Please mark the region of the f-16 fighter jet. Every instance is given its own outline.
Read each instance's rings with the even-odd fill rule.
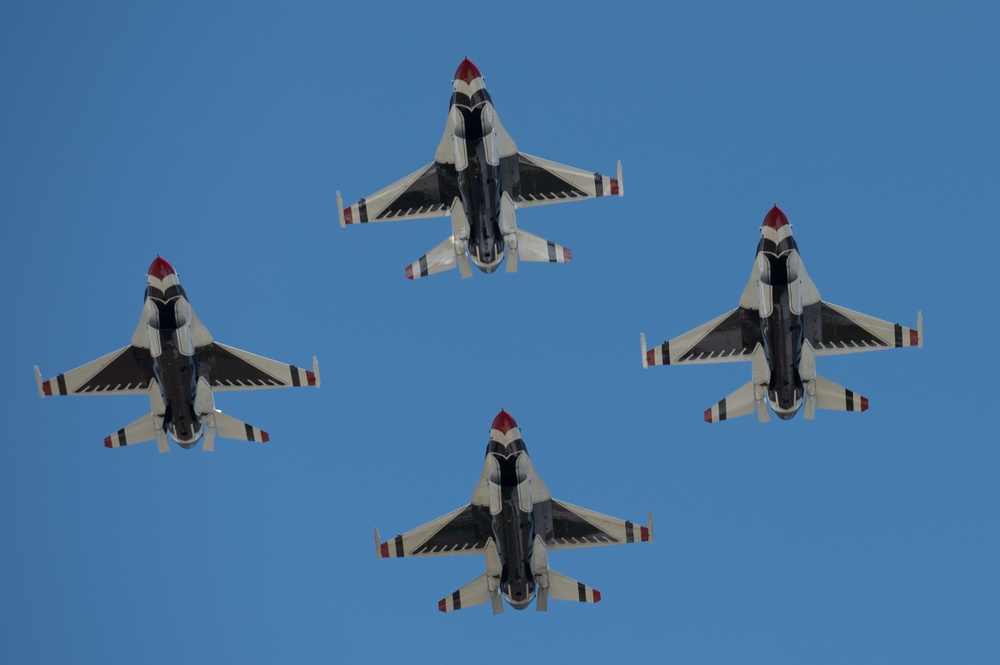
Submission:
[[[214,342],[212,336],[194,313],[172,265],[158,256],[149,268],[142,314],[130,345],[52,379],[43,381],[37,365],[35,370],[40,396],[147,394],[150,400],[152,412],[104,439],[105,447],[116,448],[156,439],[160,453],[169,452],[168,434],[183,448],[191,448],[204,436],[204,450],[213,451],[215,435],[225,438],[262,442],[270,440],[268,433],[215,410],[214,391],[247,390],[296,386],[320,386],[317,359],[313,357],[313,371],[308,371]]]
[[[756,412],[761,423],[769,420],[767,403],[780,419],[791,419],[804,404],[804,418],[813,420],[816,408],[846,411],[866,411],[869,399],[817,375],[814,358],[820,356],[905,347],[923,347],[922,316],[919,312],[916,330],[893,324],[823,301],[805,269],[785,214],[775,205],[765,217],[751,275],[741,297],[738,308],[648,351],[641,335],[643,366],[654,365],[751,361],[752,380],[704,412],[704,421],[712,423]]]
[[[375,537],[377,558],[474,554],[485,555],[486,572],[439,602],[439,611],[448,612],[490,602],[495,615],[503,612],[502,596],[514,609],[523,610],[537,597],[536,610],[546,611],[549,598],[593,604],[601,600],[600,592],[548,568],[548,551],[636,542],[653,542],[652,512],[648,513],[648,526],[637,525],[555,500],[534,469],[516,421],[503,409],[493,421],[484,467],[469,504],[387,542],[381,542],[376,528]]]
[[[501,123],[478,67],[465,58],[455,73],[450,108],[443,137],[435,153],[434,162],[344,210],[340,191],[337,200],[341,225],[423,218],[450,215],[452,235],[405,269],[407,279],[416,279],[458,267],[463,278],[472,276],[469,258],[484,273],[493,273],[506,255],[508,272],[517,272],[518,260],[563,263],[571,260],[571,250],[516,228],[515,209],[610,195],[623,196],[620,161],[616,179],[520,153]]]

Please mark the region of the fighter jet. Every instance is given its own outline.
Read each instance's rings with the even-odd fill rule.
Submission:
[[[312,372],[217,343],[196,315],[173,267],[165,259],[157,257],[149,268],[142,314],[130,345],[52,379],[43,382],[39,368],[34,366],[40,397],[55,395],[101,395],[146,394],[151,402],[151,412],[104,439],[105,447],[116,448],[156,439],[160,453],[170,452],[167,433],[183,448],[190,449],[204,436],[203,450],[213,452],[215,437],[261,442],[269,441],[268,433],[215,410],[213,393],[217,391],[246,390],[295,386],[320,386],[318,363],[314,356]]]
[[[534,469],[518,425],[506,411],[501,410],[492,423],[484,467],[469,504],[389,541],[382,543],[375,528],[375,544],[378,558],[475,554],[485,555],[486,572],[439,602],[438,610],[448,612],[490,602],[495,615],[503,612],[502,596],[513,609],[523,610],[537,597],[536,610],[546,611],[548,599],[595,603],[601,600],[600,592],[548,568],[548,551],[637,542],[653,542],[652,512],[645,527],[555,500]]]
[[[704,421],[712,423],[756,412],[761,423],[769,421],[768,404],[780,419],[791,419],[804,404],[804,418],[813,420],[816,408],[846,411],[866,411],[869,399],[817,375],[815,357],[905,347],[923,347],[922,314],[918,313],[917,329],[889,323],[824,301],[806,271],[786,215],[775,205],[764,219],[751,276],[737,308],[647,352],[644,334],[640,336],[643,367],[654,365],[751,361],[752,380],[704,412]]]
[[[520,261],[566,263],[573,257],[569,249],[516,228],[515,209],[610,195],[624,195],[620,161],[616,179],[520,153],[500,121],[479,69],[466,57],[456,71],[446,127],[432,163],[344,210],[340,192],[336,192],[340,225],[434,217],[450,215],[452,235],[405,269],[407,279],[416,279],[458,267],[463,278],[472,276],[469,258],[484,273],[493,273],[506,256],[506,272],[516,272]]]

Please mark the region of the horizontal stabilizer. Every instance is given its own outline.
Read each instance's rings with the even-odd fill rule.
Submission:
[[[268,433],[258,428],[238,420],[219,411],[215,411],[214,415],[208,417],[215,421],[214,422],[217,435],[223,438],[249,441],[265,443],[269,441],[269,437]]]
[[[454,236],[449,236],[440,244],[405,269],[406,278],[413,280],[446,271],[455,268],[457,259]]]
[[[445,598],[439,601],[438,609],[443,612],[450,612],[486,603],[490,598],[488,586],[488,577],[485,573]]]
[[[869,408],[868,398],[863,396],[820,376],[816,376],[816,391],[817,407],[821,409],[847,411],[865,411]]]
[[[149,441],[157,440],[160,452],[169,452],[169,444],[163,428],[163,417],[147,414],[130,424],[104,439],[105,447],[114,449]]]
[[[704,411],[704,422],[713,423],[751,414],[755,411],[754,382],[750,381],[713,406]]]
[[[571,250],[562,246],[539,237],[522,230],[516,230],[518,254],[521,261],[566,263],[573,259]]]
[[[559,573],[550,568],[547,573],[549,585],[549,598],[567,601],[589,603],[597,603],[602,599],[599,591]]]

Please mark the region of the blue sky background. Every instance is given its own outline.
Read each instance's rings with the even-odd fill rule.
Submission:
[[[642,659],[683,663],[996,663],[1000,657],[1000,452],[996,424],[996,290],[1000,10],[987,2],[693,3],[466,4],[22,2],[0,9],[0,216],[4,228],[3,413],[6,429],[0,459],[0,658],[3,662],[208,663],[459,661],[516,650],[542,661]],[[465,53],[481,68],[504,124],[523,152],[609,174],[624,161],[626,197],[520,211],[519,226],[574,250],[569,266],[523,264],[518,275],[446,274],[410,284],[402,269],[450,234],[447,218],[339,229],[334,190],[354,202],[431,161],[445,122],[451,77]],[[909,326],[924,311],[926,348],[819,359],[819,373],[871,398],[867,414],[820,412],[816,421],[703,423],[702,411],[749,379],[749,364],[641,369],[638,332],[656,345],[734,307],[749,275],[760,222],[775,200],[789,216],[810,274],[828,301]],[[553,553],[551,566],[602,591],[603,602],[492,616],[487,606],[444,616],[435,603],[484,571],[479,556],[377,562],[371,527],[391,537],[465,504],[481,469],[489,425],[502,404],[517,418],[539,473],[557,498],[637,522],[656,512],[656,544]],[[272,433],[267,446],[220,440],[215,451],[105,450],[101,439],[149,410],[145,397],[38,399],[31,365],[51,377],[127,344],[139,317],[145,272],[157,252],[175,264],[197,313],[219,341],[299,365],[320,356],[323,388],[221,394],[216,407]]]

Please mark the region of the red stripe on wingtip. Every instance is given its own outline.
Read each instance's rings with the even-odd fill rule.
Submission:
[[[647,365],[655,365],[655,349],[651,350],[648,350],[646,354]]]
[[[919,343],[918,332],[917,330],[910,330],[910,346],[918,346]]]
[[[713,422],[712,415],[712,408],[710,408],[705,410],[704,415],[704,421],[708,423],[712,423]]]
[[[306,370],[307,385],[312,386],[316,386],[316,379],[315,374],[311,371]]]
[[[266,431],[261,431],[261,442],[266,444],[269,440],[269,435]]]
[[[649,538],[649,534],[648,529],[647,527],[640,527],[641,531],[641,533],[640,538],[642,542],[648,542]]]
[[[412,264],[411,266],[407,266],[405,270],[405,274],[406,278],[412,280],[413,278],[413,269]]]
[[[46,396],[52,396],[52,391],[51,380],[48,380],[43,383],[43,391]]]
[[[386,558],[390,558],[389,547],[389,542],[385,542],[380,545],[381,553],[382,557]]]
[[[439,611],[443,612],[447,612],[446,603],[446,599],[443,599],[439,601],[438,606]]]
[[[611,195],[615,195],[619,194],[619,181],[615,178],[611,178],[610,181],[611,185],[610,190],[611,188]]]
[[[564,262],[568,262],[572,260],[572,251],[568,248],[563,248],[563,254]]]
[[[113,448],[112,441],[111,437],[109,436],[104,438],[104,446],[107,448]]]
[[[601,595],[599,591],[595,589],[593,592],[594,603],[600,602],[601,598]]]
[[[863,412],[866,411],[869,407],[869,402],[867,397],[862,396],[861,399],[861,409],[859,409]]]
[[[345,225],[353,224],[353,216],[352,209],[353,208],[349,207],[343,210]]]

